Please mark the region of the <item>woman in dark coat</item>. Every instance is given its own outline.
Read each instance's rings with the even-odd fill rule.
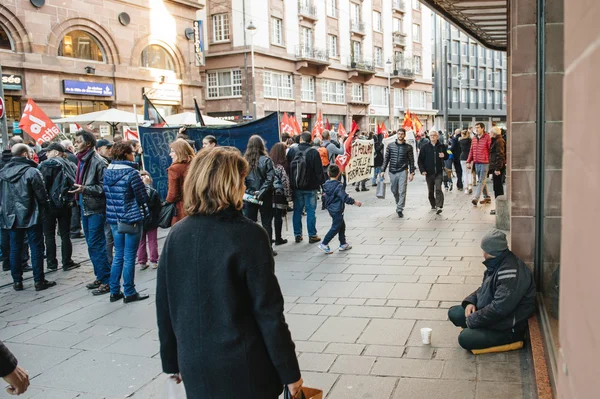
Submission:
[[[208,151],[201,151],[191,163],[185,186],[185,210],[188,216],[171,229],[160,258],[157,279],[156,301],[158,330],[163,371],[183,380],[188,398],[215,399],[235,398],[254,399],[276,399],[286,384],[294,394],[299,391],[302,381],[293,342],[283,314],[283,298],[274,271],[274,264],[268,236],[263,228],[242,216],[243,182],[249,171],[248,164],[234,148],[218,147]]]
[[[472,141],[469,132],[463,129],[459,142],[460,148],[460,162],[463,173],[462,175],[463,179],[463,185],[465,194],[472,194],[472,175],[471,171],[466,168],[466,162],[468,158],[470,151]]]
[[[292,192],[288,175],[289,171],[286,155],[286,145],[282,142],[274,144],[270,152],[270,156],[274,166],[273,199],[274,224],[275,228],[275,245],[281,245],[285,244],[289,241],[282,238],[282,232],[283,220],[286,216],[288,204],[292,201]]]
[[[489,168],[489,172],[492,176],[494,195],[496,199],[499,195],[504,195],[503,182],[503,178],[506,162],[505,143],[499,127],[493,127],[490,132],[492,136],[492,143],[490,147]],[[495,210],[491,210],[490,214],[495,215]]]
[[[166,202],[171,203],[175,203],[176,213],[172,220],[172,225],[173,225],[185,217],[183,206],[183,185],[189,164],[194,156],[194,150],[184,139],[178,139],[170,145],[170,155],[172,159],[172,165],[167,169],[168,173],[168,191],[166,199]]]

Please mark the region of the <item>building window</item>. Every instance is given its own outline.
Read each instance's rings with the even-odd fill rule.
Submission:
[[[507,72],[506,70],[502,70],[502,79],[505,84],[507,81]]]
[[[351,17],[352,25],[354,25],[358,26],[363,18],[361,18],[360,5],[358,4],[350,2],[351,8]]]
[[[421,5],[419,1],[420,0],[412,0],[412,8],[416,10],[420,10],[421,9]]]
[[[340,81],[322,80],[322,102],[328,103],[345,104],[345,83]]]
[[[480,105],[481,105],[485,104],[485,91],[483,90],[479,90],[478,93],[478,101]]]
[[[452,89],[452,102],[454,103],[458,103],[459,95],[459,89]]]
[[[333,35],[328,35],[328,46],[329,56],[332,58],[336,58],[338,57],[338,53],[337,36]]]
[[[452,54],[457,55],[459,54],[459,50],[460,42],[458,41],[452,41]]]
[[[420,25],[416,24],[413,24],[413,41],[417,42],[421,42],[421,29]]]
[[[221,98],[238,97],[242,95],[241,70],[231,70],[227,71],[207,72],[207,98]]]
[[[462,55],[466,57],[468,56],[468,44],[465,42],[464,42],[461,44],[462,48]]]
[[[264,85],[264,97],[267,98],[293,99],[293,80],[291,74],[285,74],[270,72],[265,72],[263,85]]]
[[[477,90],[471,90],[470,93],[470,102],[473,106],[474,105],[477,103]]]
[[[330,16],[336,18],[337,16],[337,0],[327,0],[327,9],[326,11],[328,16]]]
[[[502,98],[502,103],[505,104],[506,104],[506,92],[504,92],[506,91],[502,92],[503,100]]]
[[[402,25],[402,20],[398,18],[393,18],[393,32],[396,33],[401,33],[403,32]]]
[[[355,62],[359,62],[361,59],[361,42],[359,41],[352,41],[352,58]]]
[[[501,59],[501,53],[498,51],[496,51],[495,54],[495,59],[498,61],[502,60]]]
[[[355,83],[353,84],[352,85],[352,101],[355,102],[363,102],[363,85],[361,84]]]
[[[375,65],[379,67],[383,67],[383,52],[381,47],[374,46],[374,51]]]
[[[458,66],[456,65],[452,65],[451,70],[451,75],[452,79],[456,79],[458,76]]]
[[[377,11],[373,11],[373,29],[376,31],[381,32],[382,30],[382,24],[381,13]]]
[[[302,79],[302,84],[301,97],[302,101],[315,101],[315,81],[314,77],[307,76],[303,76]]]
[[[423,91],[409,90],[409,109],[425,109],[426,107],[426,92]]]
[[[6,29],[1,24],[0,27],[0,49],[3,50],[13,50],[12,41]]]
[[[302,27],[301,34],[301,45],[305,52],[311,53],[312,51],[313,37],[313,33],[312,29],[306,27]]]
[[[468,74],[469,68],[465,66],[464,65],[461,69],[461,79],[463,80],[467,80],[469,76],[469,72]]]
[[[404,93],[403,89],[394,89],[394,104],[395,108],[404,108]]]
[[[487,60],[491,60],[492,58],[492,50],[486,50],[486,56]]]
[[[496,87],[499,87],[500,85],[500,80],[501,70],[496,70],[494,73],[494,80]]]
[[[175,64],[174,60],[168,51],[163,47],[159,45],[154,44],[148,46],[142,51],[141,55],[140,66],[142,67],[166,70],[176,71]]]
[[[469,76],[470,80],[476,80],[477,78],[477,73],[476,68],[470,68],[470,74]]]
[[[217,43],[218,42],[228,41],[230,39],[229,18],[228,14],[224,13],[222,14],[216,14],[212,16],[213,32],[213,42]]]
[[[421,64],[422,66],[421,56],[419,56],[415,55],[413,58],[413,63],[414,71],[416,74],[420,74],[421,72]]]
[[[60,56],[95,61],[102,62],[106,62],[103,49],[97,40],[91,35],[86,32],[77,30],[66,33],[59,45],[58,54]],[[4,48],[2,45],[0,48]]]
[[[485,80],[485,68],[479,68],[479,84],[482,85],[484,84]]]
[[[470,46],[470,56],[474,58],[477,56],[477,44],[473,43],[471,43]]]
[[[487,79],[489,83],[490,81],[490,84],[493,80],[493,73],[491,69],[488,69],[487,72]]]
[[[387,87],[377,86],[369,86],[370,92],[370,104],[376,106],[389,106],[389,93]]]
[[[394,65],[394,69],[399,71],[400,70],[404,68],[403,63],[403,52],[399,51],[395,51],[397,52],[394,52],[394,60],[395,64]]]
[[[271,18],[272,35],[271,42],[272,44],[282,46],[283,44],[283,34],[282,23],[283,23],[282,19],[274,17]]]
[[[502,92],[500,91],[496,91],[495,94],[495,104],[497,108],[501,108],[501,100]]]
[[[493,91],[488,91],[487,94],[487,104],[491,105],[493,101]]]
[[[479,58],[482,59],[484,58],[485,50],[486,49],[482,46],[480,45],[479,44],[478,49]]]
[[[468,101],[468,90],[466,89],[461,89],[461,103],[466,104]]]

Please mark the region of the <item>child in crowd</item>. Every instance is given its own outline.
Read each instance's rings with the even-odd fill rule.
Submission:
[[[328,171],[330,179],[323,184],[323,202],[329,213],[332,218],[332,225],[330,229],[319,246],[319,248],[327,254],[333,253],[328,244],[335,236],[339,234],[340,245],[339,250],[343,251],[351,249],[351,245],[346,241],[345,232],[345,227],[344,214],[345,204],[354,205],[361,207],[362,203],[351,198],[345,191],[342,184],[339,180],[340,170],[336,164],[330,164]]]
[[[158,221],[161,209],[161,201],[158,193],[152,186],[152,179],[147,171],[141,171],[140,173],[148,194],[148,206],[150,214],[146,218],[144,222],[143,229],[137,254],[138,262],[142,271],[148,268],[148,254],[146,248],[146,242],[150,253],[150,262],[153,269],[157,269],[159,256],[158,249],[157,233],[158,231]]]

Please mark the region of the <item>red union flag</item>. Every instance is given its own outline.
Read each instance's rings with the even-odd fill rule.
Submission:
[[[286,112],[285,112],[283,117],[282,118],[280,126],[280,132],[283,133],[287,133],[291,135],[294,135],[294,129],[290,122],[290,120]]]
[[[317,121],[313,127],[312,132],[312,137],[313,141],[316,138],[322,139],[322,133],[324,129],[324,126],[322,118],[322,114],[320,110],[319,110],[317,118]]]
[[[39,144],[51,140],[60,133],[59,129],[36,104],[32,99],[29,99],[22,115],[22,117],[19,123],[19,127],[23,130]]]
[[[352,124],[352,129],[348,137],[344,143],[345,154],[339,155],[336,159],[336,163],[342,172],[344,171],[346,166],[349,164],[351,156],[352,145],[355,133],[358,129],[358,126],[354,120]]]

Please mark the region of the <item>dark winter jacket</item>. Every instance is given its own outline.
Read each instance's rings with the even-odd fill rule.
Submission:
[[[17,360],[8,348],[0,340],[0,378],[3,378],[11,374],[16,368],[18,364]]]
[[[382,171],[385,172],[389,164],[389,169],[391,173],[401,172],[409,168],[411,174],[415,172],[415,168],[413,147],[409,144],[405,142],[400,145],[397,140],[387,145],[385,156],[383,164]]]
[[[492,173],[495,171],[500,171],[504,168],[506,164],[505,143],[501,136],[497,136],[496,138],[492,139],[492,143],[490,147],[489,168],[489,172]]]
[[[536,291],[533,276],[528,267],[513,253],[507,249],[497,257],[483,262],[487,269],[484,273],[482,286],[464,300],[461,305],[466,308],[469,303],[475,305],[477,310],[467,318],[467,324],[469,328],[487,328],[497,330],[510,330],[517,325],[521,326],[535,313],[535,303]]]
[[[384,152],[383,135],[381,134],[375,136],[374,141],[374,150],[375,148],[374,162],[373,164],[375,168],[381,168],[384,162],[384,155],[383,150]]]
[[[419,141],[417,145],[417,146],[420,152],[422,150],[423,146],[430,143],[430,141],[428,137],[422,137]]]
[[[476,164],[489,164],[489,154],[491,143],[491,139],[489,134],[485,133],[480,137],[476,135],[472,139],[471,149],[467,161],[468,163],[472,162]]]
[[[0,171],[12,158],[12,153],[10,149],[6,149],[8,150],[3,150],[2,153],[0,163]]]
[[[425,172],[428,174],[433,174],[442,173],[444,170],[444,160],[448,160],[449,156],[447,152],[447,147],[438,141],[435,146],[431,142],[426,144],[422,147],[418,157],[418,165],[421,173]],[[438,157],[440,153],[444,154],[443,158]]]
[[[0,172],[0,226],[2,229],[23,228],[28,228],[42,222],[42,212],[49,207],[49,202],[45,187],[43,178],[35,163],[27,158],[19,157],[13,157],[4,167]]]
[[[280,287],[274,272],[274,262],[268,236],[262,227],[243,217],[240,211],[228,209],[213,215],[196,215],[187,217],[171,228],[161,255],[158,269],[156,293],[157,320],[162,368],[165,373],[181,373],[188,398],[215,399],[237,398],[258,399],[279,397],[284,385],[297,381],[301,376],[293,342],[284,315],[284,303]]]
[[[46,149],[42,149],[37,153],[39,161],[40,164],[48,159],[47,155],[47,151]]]
[[[148,185],[145,186],[148,199],[148,209],[149,213],[144,221],[143,227],[145,231],[149,231],[158,228],[158,222],[162,206],[160,197],[157,191],[152,187]]]
[[[294,158],[298,151],[306,151],[306,158],[308,177],[308,185],[305,187],[296,187],[296,182],[294,178],[294,170],[291,168],[290,180],[292,189],[311,190],[317,190],[322,185],[325,180],[325,176],[320,156],[317,150],[306,143],[302,143],[295,147],[290,148],[287,154],[287,160],[289,165],[291,165]]]
[[[449,148],[453,155],[453,159],[458,160],[459,160],[461,155],[462,149],[459,143],[460,135],[458,137],[453,135],[449,141]]]
[[[107,165],[106,161],[93,149],[82,158],[83,165],[82,174],[82,183],[84,190],[82,194],[83,212],[85,216],[96,214],[101,214],[106,212],[106,200],[104,190],[104,176]]]
[[[246,192],[251,195],[255,195],[258,200],[261,200],[267,196],[272,195],[274,176],[274,168],[272,160],[268,156],[262,155],[259,159],[255,168],[253,168],[245,178]]]
[[[67,157],[67,159],[71,162],[76,166],[78,165],[78,160],[76,156],[71,152],[67,150],[65,153]]]
[[[64,195],[62,207],[66,207],[71,206],[75,198],[76,197],[72,194],[61,192],[61,182],[56,180],[66,179],[71,182],[71,187],[75,180],[75,166],[67,159],[59,157],[44,160],[38,167],[43,177],[46,189],[50,202],[50,207],[54,209],[58,208],[57,203],[60,197]]]
[[[324,205],[331,214],[343,213],[345,208],[345,203],[350,205],[354,204],[355,200],[350,197],[345,191],[342,183],[338,180],[332,180],[330,179],[325,182],[323,186],[323,201]]]
[[[459,142],[460,150],[461,148],[460,155],[460,159],[461,161],[465,161],[468,159],[471,147],[471,138],[460,138]]]
[[[106,170],[104,178],[104,188],[106,196],[106,220],[108,224],[115,225],[120,222],[131,224],[144,220],[147,213],[146,209],[148,201],[148,197],[145,186],[140,176],[135,162],[123,161],[113,161]]]

